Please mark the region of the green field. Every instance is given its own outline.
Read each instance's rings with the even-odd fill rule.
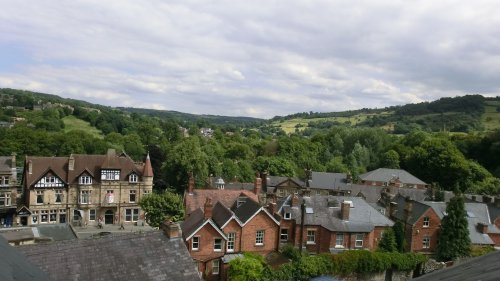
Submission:
[[[63,121],[65,126],[64,131],[67,132],[77,130],[81,130],[86,132],[98,138],[103,138],[103,136],[102,132],[98,129],[92,126],[87,122],[83,120],[79,119],[74,116],[70,115],[71,116],[67,116],[62,119]]]
[[[497,107],[500,107],[500,101],[486,101],[485,112],[482,116],[481,121],[483,125],[485,130],[492,130],[500,128],[500,112],[497,112]]]

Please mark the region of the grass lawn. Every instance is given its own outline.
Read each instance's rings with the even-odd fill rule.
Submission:
[[[72,115],[68,116],[67,116],[62,119],[64,123],[65,126],[64,131],[67,132],[75,130],[82,130],[98,138],[103,138],[103,136],[102,132],[98,129],[92,126],[87,122],[83,120],[79,119]]]
[[[500,128],[500,112],[497,112],[496,109],[500,105],[500,101],[487,101],[486,104],[485,109],[485,113],[482,115],[481,120],[485,130],[487,130],[487,131],[496,129]]]

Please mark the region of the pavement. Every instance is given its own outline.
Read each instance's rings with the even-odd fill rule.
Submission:
[[[124,225],[122,230],[120,225],[116,225],[108,224],[109,225],[104,225],[100,228],[96,226],[74,226],[72,227],[75,233],[79,239],[84,239],[88,238],[104,236],[117,234],[132,233],[137,232],[141,233],[145,232],[154,231],[158,229],[147,225],[142,226],[142,225],[137,226],[135,225]]]

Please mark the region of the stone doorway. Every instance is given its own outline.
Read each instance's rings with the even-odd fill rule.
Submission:
[[[113,224],[114,216],[114,212],[111,210],[107,210],[105,213],[105,224]]]

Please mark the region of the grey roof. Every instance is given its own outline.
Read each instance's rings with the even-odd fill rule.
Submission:
[[[15,248],[9,245],[5,239],[0,236],[0,280],[5,281],[46,281],[50,280],[46,273],[45,273],[32,263],[20,252]]]
[[[237,208],[233,209],[234,213],[243,224],[247,222],[261,207],[258,203],[250,199],[247,199],[246,202],[241,205]]]
[[[50,238],[54,241],[71,240],[77,238],[75,234],[68,224],[49,224],[47,225],[39,225],[36,227],[41,237],[45,237]]]
[[[342,186],[346,184],[347,174],[343,173],[337,173],[315,172],[311,172],[311,175],[310,188],[317,189],[315,188],[322,189],[336,189],[340,186]]]
[[[405,209],[406,203],[407,205],[406,198],[399,194],[394,198],[393,202],[397,203],[397,210],[394,215],[397,219],[401,221],[405,221],[410,224],[412,225],[416,223],[419,218],[427,211],[432,207],[428,205],[420,202],[414,201],[410,202],[413,204],[412,207],[412,212],[410,213],[408,218],[406,218]]]
[[[111,236],[95,239],[86,239],[55,242],[44,244],[21,246],[17,248],[32,262],[40,267],[52,280],[200,280],[196,267],[182,239],[178,238],[168,239],[162,231],[154,231],[140,234],[136,233]]]
[[[413,280],[423,281],[427,280],[431,281],[438,280],[444,281],[465,280],[472,280],[491,281],[498,280],[500,275],[500,251],[496,251],[486,255],[468,260],[462,263],[445,269],[435,271],[419,277]]]
[[[388,182],[395,177],[399,178],[399,182],[410,184],[420,184],[425,185],[426,183],[404,170],[400,169],[379,168],[375,170],[368,172],[359,176],[363,181],[375,181]]]
[[[351,192],[351,196],[364,197],[365,201],[370,203],[374,203],[378,202],[381,197],[381,194],[384,189],[384,187],[380,186],[358,185],[360,184],[351,184],[345,186],[345,190],[350,190]]]
[[[28,240],[47,241],[55,241],[70,240],[78,238],[77,237],[69,225],[65,224],[48,224],[46,225],[39,225],[32,227],[9,228],[3,229],[0,232],[1,235],[10,242],[24,241]]]
[[[219,202],[218,201],[214,207],[213,206],[212,216],[212,220],[220,227],[223,225],[232,217],[233,213],[229,209]]]
[[[204,222],[205,221],[204,216],[203,209],[199,208],[194,211],[190,213],[188,217],[180,224],[182,232],[184,239],[185,239],[193,234]]]
[[[490,218],[490,220],[493,224],[494,222],[500,215],[500,208],[496,206],[493,204],[487,204]]]
[[[0,173],[11,173],[12,171],[12,156],[0,156]]]
[[[304,217],[305,219],[304,224],[309,225],[320,225],[331,231],[346,232],[370,232],[376,226],[392,226],[393,222],[372,207],[361,198],[356,197],[332,196],[319,196],[303,197],[306,207],[312,208],[312,213],[306,213]],[[353,201],[353,207],[350,208],[349,220],[345,221],[340,219],[340,213],[341,207],[328,207],[328,200],[335,200],[338,202],[349,201]],[[300,208],[284,209],[292,211],[292,219],[295,219],[299,224],[301,219],[300,212]]]

